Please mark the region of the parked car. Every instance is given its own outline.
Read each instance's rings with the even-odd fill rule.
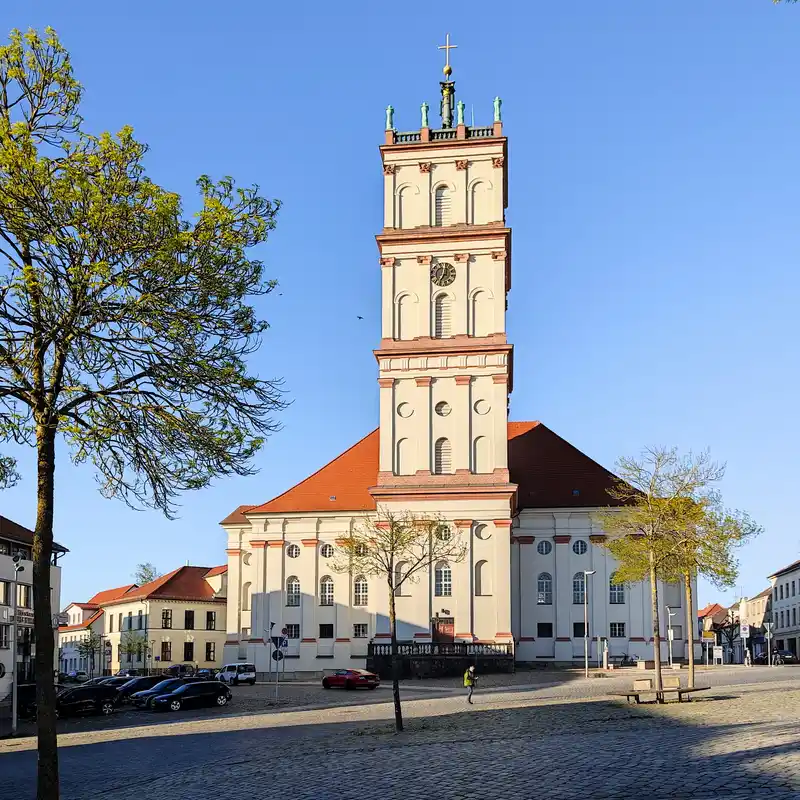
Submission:
[[[324,689],[328,689],[337,687],[349,690],[360,688],[376,689],[380,684],[380,679],[378,675],[361,669],[345,669],[336,671],[332,674],[323,678],[322,685]]]
[[[236,663],[223,666],[221,671],[217,673],[216,680],[233,685],[237,685],[240,683],[249,683],[252,687],[256,682],[256,670],[254,664],[246,663]]]
[[[173,664],[164,671],[164,675],[172,677],[186,677],[194,674],[194,666],[190,664]]]
[[[133,668],[134,669],[122,669],[117,672],[114,677],[135,677],[141,675],[141,670]]]
[[[133,693],[130,697],[130,701],[138,708],[152,709],[153,705],[153,701],[155,697],[170,693],[181,686],[188,683],[196,682],[195,677],[177,678],[165,678],[162,675],[160,682],[150,688]]]
[[[105,685],[96,685],[94,686],[79,686],[60,693],[56,699],[56,713],[60,717],[83,714],[97,714],[110,715],[117,704],[117,690],[113,687]]]
[[[163,676],[143,676],[130,679],[119,688],[119,703],[129,702],[132,695],[137,692],[149,689],[160,683],[164,680]]]
[[[216,670],[203,668],[196,671],[195,677],[205,680],[216,680]]]
[[[109,679],[109,676],[96,676],[86,681],[83,685],[86,686],[97,685]]]
[[[115,676],[113,677],[107,677],[101,680],[98,685],[111,687],[118,689],[131,680],[131,677],[127,676]]]
[[[777,665],[788,664],[794,664],[798,663],[798,658],[792,651],[782,649],[780,650],[773,650],[771,654],[773,664]],[[767,654],[766,652],[762,652],[754,658],[754,663],[759,664],[768,664]]]
[[[82,670],[74,670],[67,673],[65,677],[64,682],[78,683],[84,683],[90,679],[88,673]]]
[[[192,708],[202,706],[216,706],[223,707],[231,700],[232,696],[229,688],[218,681],[200,681],[185,683],[171,692],[156,696],[153,700],[152,706],[154,710],[169,710],[174,712],[179,711],[183,708]]]

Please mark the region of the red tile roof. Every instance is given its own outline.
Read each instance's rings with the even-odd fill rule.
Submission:
[[[606,491],[612,486],[614,475],[539,422],[509,422],[508,427],[510,480],[518,485],[518,508],[598,507],[616,504]],[[379,459],[379,431],[375,430],[300,483],[265,504],[254,506],[241,506],[221,524],[245,522],[247,513],[273,513],[374,510],[375,502],[368,489],[377,483]]]
[[[215,576],[227,573],[228,569],[228,565],[222,565],[209,569],[205,576],[206,578]]]
[[[99,592],[89,599],[87,605],[99,606],[119,599],[129,591],[137,586],[136,584],[129,584],[127,585]]]
[[[702,609],[698,610],[698,618],[703,618],[709,616],[713,616],[718,614],[721,612],[725,612],[728,610],[716,602],[711,604],[709,604]]]
[[[149,599],[207,601],[212,602],[216,600],[214,590],[204,578],[209,571],[209,567],[184,566],[141,586],[135,587],[116,600],[112,600],[110,604]],[[225,602],[220,598],[218,602]]]
[[[91,616],[81,623],[73,625],[61,626],[58,628],[59,632],[68,632],[81,630],[85,630],[102,616],[103,612],[102,610],[98,610]]]
[[[221,525],[230,524],[246,524],[248,521],[245,515],[245,513],[255,508],[255,505],[242,505],[220,522]]]

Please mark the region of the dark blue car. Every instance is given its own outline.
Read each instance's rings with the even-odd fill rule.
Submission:
[[[193,708],[205,706],[225,707],[232,697],[229,687],[218,681],[201,681],[183,684],[171,692],[156,696],[152,702],[152,709],[157,710],[177,712],[184,708]]]

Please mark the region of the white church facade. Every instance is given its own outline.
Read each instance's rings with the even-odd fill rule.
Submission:
[[[425,104],[419,131],[397,132],[388,108],[385,141],[381,149],[384,190],[383,228],[377,237],[381,286],[381,339],[374,353],[378,364],[379,428],[296,486],[266,503],[241,506],[221,523],[227,535],[228,581],[226,663],[244,658],[264,674],[270,670],[269,623],[288,630],[288,671],[314,673],[333,668],[364,667],[369,642],[389,639],[388,596],[385,579],[334,573],[330,564],[338,540],[363,518],[384,510],[436,515],[459,533],[468,549],[463,562],[438,564],[397,599],[398,638],[405,641],[481,642],[512,647],[517,662],[567,664],[583,660],[585,606],[589,616],[588,635],[606,639],[611,656],[652,653],[649,586],[611,586],[615,561],[599,544],[605,535],[591,521],[592,510],[609,505],[613,475],[539,422],[508,421],[509,396],[513,387],[513,347],[506,337],[506,311],[511,282],[511,231],[505,224],[509,164],[498,98],[492,126],[466,127],[463,103],[454,104],[455,86],[447,73],[442,85],[442,128],[430,129]],[[682,591],[678,585],[660,587],[661,604],[675,609],[674,655],[683,659],[692,631],[685,631]]]

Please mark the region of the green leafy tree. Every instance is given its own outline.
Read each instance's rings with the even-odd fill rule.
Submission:
[[[152,563],[148,562],[138,564],[133,574],[134,582],[140,586],[153,581],[162,576],[162,574]]]
[[[81,94],[66,51],[50,28],[44,34],[12,32],[7,46],[0,47],[0,441],[31,445],[37,450],[37,510],[33,550],[38,726],[38,800],[55,800],[59,795],[50,596],[56,449],[64,444],[76,464],[92,463],[104,496],[119,498],[135,507],[151,506],[173,518],[179,492],[206,487],[217,476],[252,474],[252,458],[276,426],[271,415],[284,404],[280,383],[250,375],[246,362],[268,325],[256,315],[249,298],[268,293],[275,284],[264,280],[262,264],[248,254],[273,230],[279,203],[263,198],[256,188],[238,188],[230,177],[216,183],[206,176],[198,180],[199,202],[191,222],[184,218],[180,197],[148,179],[142,163],[147,147],[135,139],[130,128],[96,137],[84,131],[78,110]]]
[[[148,645],[146,638],[142,634],[131,631],[126,631],[121,635],[119,647],[120,657],[120,661],[122,661],[122,655],[126,656],[127,660],[135,660],[138,662],[146,661]]]
[[[89,674],[93,677],[95,666],[95,656],[102,653],[102,637],[97,633],[90,630],[89,635],[81,639],[76,646],[76,650],[79,656],[87,660]]]
[[[345,537],[337,541],[337,549],[331,566],[336,571],[358,577],[374,576],[386,582],[389,604],[392,681],[396,731],[404,730],[399,685],[399,664],[397,648],[396,599],[404,585],[417,582],[422,574],[431,571],[440,560],[450,564],[464,561],[467,549],[459,534],[438,517],[405,513],[400,514],[380,510],[378,516],[365,519],[354,527]]]
[[[617,463],[618,478],[609,493],[620,505],[594,514],[594,520],[608,535],[603,544],[620,564],[612,580],[621,583],[649,580],[657,691],[661,689],[660,632],[658,581],[682,581],[684,585],[689,668],[689,686],[695,686],[693,641],[696,626],[693,614],[693,582],[700,573],[719,585],[732,585],[739,571],[733,550],[760,530],[745,514],[723,510],[720,496],[715,486],[724,476],[725,467],[712,461],[707,452],[681,456],[675,448],[647,448],[640,459],[624,458]]]

